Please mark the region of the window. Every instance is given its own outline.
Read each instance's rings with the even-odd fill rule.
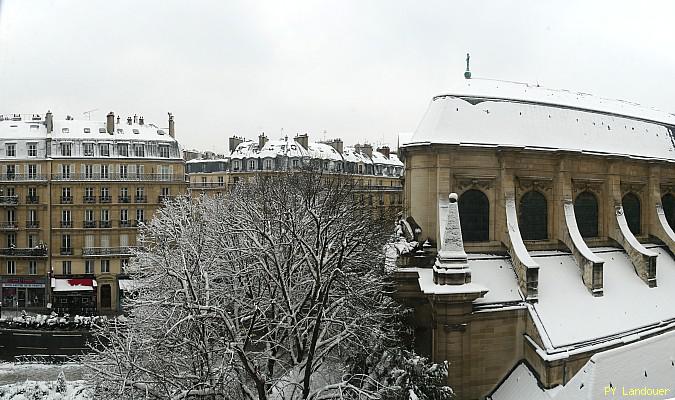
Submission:
[[[7,221],[11,223],[15,223],[16,221],[16,214],[14,209],[8,209],[7,212]]]
[[[298,168],[299,166],[299,160],[295,159],[295,161],[294,159],[292,163],[293,167],[294,168]]]
[[[61,174],[63,179],[70,179],[71,177],[71,169],[69,164],[60,164],[61,170]]]
[[[69,133],[69,128],[62,128],[62,133],[66,134]]]
[[[94,221],[94,210],[92,209],[86,209],[85,212],[85,221]]]
[[[106,259],[102,259],[101,262],[101,273],[109,273],[110,271],[110,260]]]
[[[675,198],[672,194],[668,193],[662,197],[662,205],[665,216],[668,223],[671,229],[675,229]]]
[[[84,156],[94,156],[94,143],[83,143],[83,150]]]
[[[105,164],[101,164],[103,165],[100,165],[101,177],[101,179],[108,179],[109,177],[109,166]]]
[[[71,221],[71,211],[68,209],[63,209],[62,212],[62,217],[61,221],[65,223],[70,223]]]
[[[223,176],[219,176],[218,178],[218,182],[219,186],[224,186],[224,178]]]
[[[238,171],[240,168],[240,164],[238,160],[234,160],[236,161],[233,161],[233,169],[234,171]]]
[[[28,274],[31,275],[37,275],[37,262],[33,260],[30,260],[28,266]]]
[[[595,195],[588,191],[584,191],[577,196],[574,204],[574,208],[577,225],[581,236],[585,238],[598,236],[598,204]]]
[[[16,145],[12,143],[9,143],[5,145],[6,152],[6,156],[9,157],[16,157]]]
[[[61,203],[67,204],[68,203],[72,203],[71,190],[71,188],[69,187],[63,187],[62,190],[61,199]]]
[[[136,212],[136,219],[139,223],[140,222],[144,221],[144,210],[142,209],[137,209]]]
[[[170,147],[167,145],[159,145],[159,156],[162,158],[169,158],[170,156]]]
[[[128,209],[120,209],[120,221],[124,222],[128,221]]]
[[[83,131],[85,133],[91,133],[91,129],[89,128],[84,128]]]
[[[160,179],[164,181],[168,181],[171,180],[171,166],[161,165],[159,168],[160,175]]]
[[[94,260],[85,260],[85,274],[93,274],[94,272]]]
[[[252,170],[256,169],[256,161],[254,160],[249,160],[249,168],[247,169]]]
[[[90,199],[94,197],[94,188],[92,187],[86,187],[85,190],[85,197]]]
[[[35,143],[28,143],[27,148],[29,157],[37,157],[37,144]]]
[[[145,155],[145,146],[142,144],[135,144],[134,147],[134,156],[137,157],[144,157]]]
[[[124,143],[118,143],[117,145],[118,155],[120,156],[127,157],[128,155],[128,144]]]
[[[523,240],[544,240],[548,238],[547,211],[547,201],[542,193],[535,191],[529,191],[523,195],[520,201],[519,214],[519,226],[521,235]]]
[[[6,165],[7,178],[10,179],[14,179],[16,172],[16,166],[14,165]]]
[[[33,248],[37,246],[38,244],[38,236],[34,234],[29,234],[27,238],[28,246],[29,248]]]
[[[7,274],[11,275],[15,275],[16,273],[16,262],[13,260],[8,260],[6,264]]]
[[[201,183],[205,186],[207,182],[207,177],[201,177]]]
[[[93,177],[93,165],[91,164],[86,164],[85,166],[84,164],[85,179],[92,179]]]
[[[489,202],[486,195],[479,190],[471,189],[463,193],[459,198],[458,206],[463,240],[466,242],[480,242],[489,240]]]
[[[129,196],[128,189],[127,187],[123,187],[121,188],[120,189],[120,197],[127,197]]]
[[[72,272],[72,265],[71,261],[62,261],[62,274],[65,275],[70,275]]]
[[[70,249],[71,247],[71,240],[70,235],[62,235],[62,239],[61,246],[63,249]]]
[[[268,160],[270,159],[266,160],[265,161],[265,169],[267,170],[271,170],[272,168],[272,160]]]
[[[128,166],[124,164],[120,164],[119,166],[119,170],[120,178],[123,179],[127,179],[128,177]]]
[[[33,180],[37,178],[37,165],[33,164],[29,164],[28,167],[28,179],[29,179]]]
[[[105,157],[109,157],[110,155],[110,147],[108,143],[102,143],[100,144],[99,145],[99,150],[100,156]]]
[[[101,221],[108,222],[109,220],[109,210],[107,209],[101,209]]]
[[[631,193],[627,193],[622,199],[622,204],[625,218],[629,228],[631,232],[635,235],[639,235],[641,231],[641,207],[639,198],[635,194]]]
[[[14,233],[8,233],[7,236],[7,247],[16,247],[16,234]]]
[[[72,154],[72,143],[61,143],[60,145],[61,151],[61,155],[64,156],[71,156]]]
[[[139,198],[139,199],[144,197],[144,187],[137,187],[136,190],[136,197]]]
[[[166,197],[170,196],[170,188],[168,187],[162,187],[161,190],[161,196]]]
[[[109,187],[101,187],[100,191],[101,195],[102,201],[105,201],[110,198],[110,191]]]

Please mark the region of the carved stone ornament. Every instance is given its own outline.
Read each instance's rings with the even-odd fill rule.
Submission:
[[[551,190],[553,185],[552,182],[552,178],[546,177],[517,177],[519,188],[522,192],[527,192],[533,190],[542,192],[546,192]]]
[[[646,184],[645,182],[624,182],[622,181],[620,185],[621,191],[624,195],[630,192],[637,193],[641,193],[643,190]]]
[[[672,193],[675,192],[675,183],[670,182],[668,183],[664,183],[660,185],[661,196],[662,195],[664,195],[668,193]]]
[[[596,179],[572,179],[572,183],[575,194],[587,191],[593,192],[597,194],[601,192],[604,181]]]
[[[455,175],[455,179],[456,185],[458,191],[463,191],[467,189],[477,189],[488,190],[494,187],[495,176],[477,176]]]

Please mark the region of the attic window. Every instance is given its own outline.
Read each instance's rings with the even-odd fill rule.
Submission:
[[[123,134],[124,132],[124,130],[122,129],[117,129],[117,133],[119,134]]]
[[[134,129],[132,130],[134,134],[139,134],[139,130],[138,129]]]
[[[84,133],[91,133],[91,132],[90,128],[84,128]]]
[[[107,132],[105,128],[99,128],[99,133],[105,133]]]
[[[66,134],[69,133],[69,128],[62,128],[62,133]]]
[[[159,129],[158,131],[157,129],[157,134],[162,135],[166,134],[165,133],[163,130]]]
[[[30,129],[32,130],[36,130],[39,129],[39,125],[30,125]]]

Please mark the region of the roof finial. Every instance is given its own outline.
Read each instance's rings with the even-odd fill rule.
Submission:
[[[470,60],[470,55],[471,54],[467,53],[466,58],[466,72],[465,70],[464,77],[467,79],[471,79],[471,74],[469,66]]]

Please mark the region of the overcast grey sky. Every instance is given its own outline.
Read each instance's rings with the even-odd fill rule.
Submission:
[[[255,138],[262,130],[272,138],[308,132],[313,139],[341,137],[350,145],[358,141],[395,144],[397,132],[414,131],[433,95],[451,89],[463,75],[466,51],[471,53],[473,76],[539,83],[546,87],[572,89],[607,97],[631,100],[675,113],[675,2],[671,1],[419,1],[317,1],[31,0],[0,0],[0,113],[43,113],[50,109],[59,115],[85,118],[83,111],[100,109],[91,116],[100,120],[111,110],[123,116],[139,113],[149,121],[166,127],[166,111],[175,113],[177,136],[184,147],[225,151],[228,137],[234,134]]]

